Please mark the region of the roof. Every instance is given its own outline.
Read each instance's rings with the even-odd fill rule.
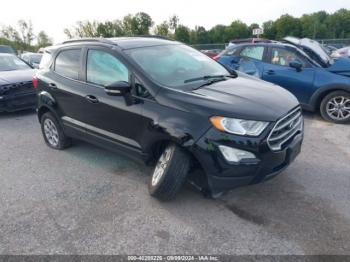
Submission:
[[[151,37],[125,37],[109,38],[107,39],[111,41],[122,48],[123,49],[129,49],[143,47],[161,45],[165,45],[178,44],[180,43],[173,40],[160,37],[156,36],[156,37],[149,36]]]
[[[176,44],[180,43],[164,37],[158,36],[135,36],[133,37],[125,37],[103,38],[90,38],[74,39],[66,41],[61,44],[54,46],[49,47],[45,50],[56,49],[64,46],[71,45],[75,45],[84,43],[89,44],[94,44],[99,43],[109,45],[116,45],[123,49],[130,49],[150,46],[165,45]]]

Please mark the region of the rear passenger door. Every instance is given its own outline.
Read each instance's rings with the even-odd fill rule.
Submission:
[[[50,76],[50,80],[45,88],[54,98],[57,104],[57,113],[64,119],[72,119],[80,121],[84,121],[86,113],[85,108],[85,87],[82,81],[82,75],[81,71],[82,65],[82,48],[67,48],[59,51],[54,60],[53,66],[53,70]]]
[[[237,70],[253,76],[261,78],[264,67],[264,58],[266,54],[265,47],[261,45],[247,45],[249,46],[244,46],[240,51],[239,56],[240,58],[238,63]]]

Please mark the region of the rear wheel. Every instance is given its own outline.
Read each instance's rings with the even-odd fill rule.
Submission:
[[[61,150],[70,146],[71,144],[71,138],[67,137],[64,133],[63,130],[54,116],[51,112],[46,112],[41,118],[41,128],[44,139],[47,145],[52,148],[55,149]]]
[[[151,195],[161,200],[167,201],[173,199],[181,188],[186,180],[187,176],[190,166],[190,158],[188,154],[181,148],[174,144],[169,144],[164,150],[159,158],[151,178],[149,182],[149,191]]]
[[[350,123],[350,93],[343,91],[335,91],[325,96],[321,103],[320,108],[320,112],[323,118],[328,121],[340,124],[346,123]]]

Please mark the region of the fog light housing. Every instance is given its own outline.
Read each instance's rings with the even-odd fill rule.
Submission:
[[[219,145],[219,148],[222,154],[226,160],[227,161],[231,163],[239,163],[243,162],[252,163],[256,163],[259,161],[258,160],[254,154],[250,152],[234,148],[222,145]]]

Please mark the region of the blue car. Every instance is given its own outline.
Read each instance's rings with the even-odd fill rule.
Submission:
[[[350,123],[350,59],[346,58],[332,59],[318,42],[306,38],[302,39],[292,37],[288,37],[284,39],[287,43],[272,43],[242,44],[230,47],[225,50],[214,59],[229,68],[241,71],[247,74],[252,75],[281,86],[288,90],[295,95],[305,110],[312,111],[319,111],[324,119],[336,123]]]

